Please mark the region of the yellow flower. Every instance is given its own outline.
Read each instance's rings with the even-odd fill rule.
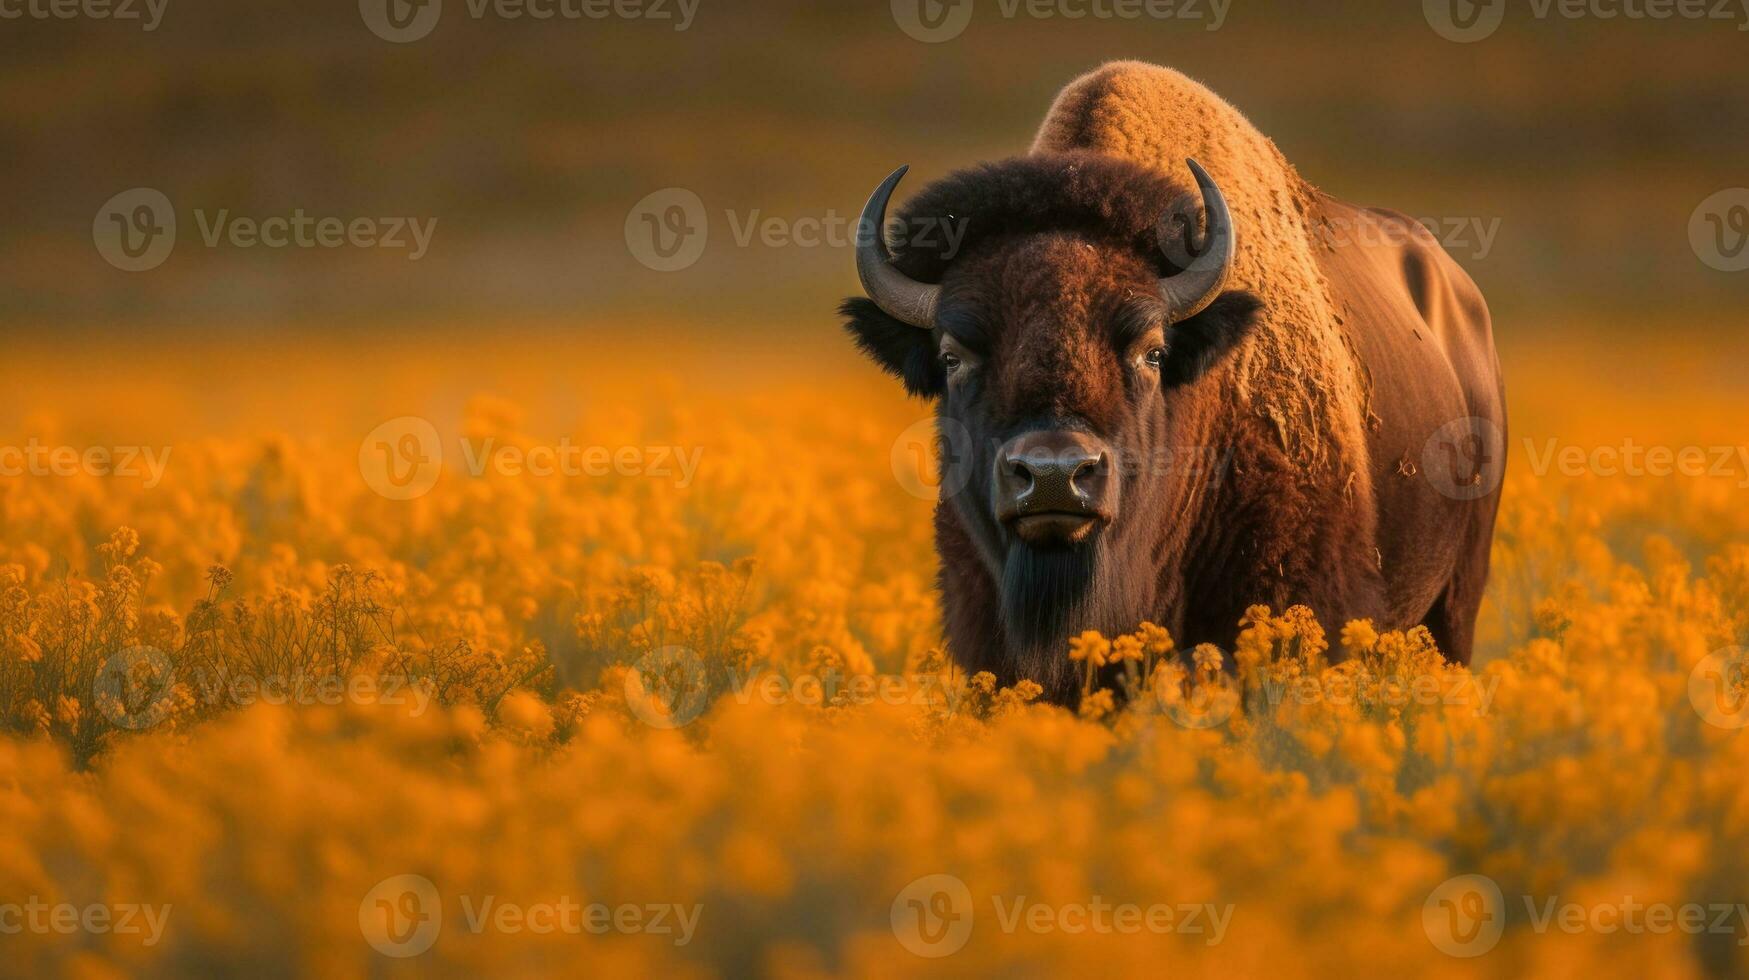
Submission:
[[[1378,639],[1378,635],[1370,620],[1353,620],[1342,629],[1341,640],[1343,647],[1352,653],[1359,653],[1371,650]]]
[[[1163,656],[1173,650],[1175,645],[1170,633],[1164,628],[1151,622],[1143,622],[1138,631],[1144,649],[1149,655],[1157,657]]]
[[[1123,635],[1112,641],[1112,662],[1116,663],[1131,662],[1138,662],[1143,659],[1144,647],[1142,639],[1136,635]]]
[[[1113,693],[1110,689],[1101,689],[1082,699],[1079,706],[1079,715],[1084,719],[1095,721],[1105,718],[1115,710],[1115,701]]]
[[[1086,630],[1070,641],[1070,660],[1077,662],[1085,662],[1096,668],[1105,666],[1108,661],[1112,645],[1102,634],[1094,630]]]

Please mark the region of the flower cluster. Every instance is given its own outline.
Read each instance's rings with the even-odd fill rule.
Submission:
[[[1306,608],[1248,610],[1230,647],[1183,647],[1155,623],[1118,636],[1082,633],[1062,653],[1081,669],[1086,692],[1078,712],[1038,704],[1039,687],[955,672],[941,648],[927,502],[906,492],[893,442],[915,419],[861,373],[740,395],[603,386],[580,426],[600,445],[696,445],[703,461],[691,486],[646,477],[550,478],[448,468],[429,494],[407,502],[379,496],[360,475],[356,438],[381,416],[318,419],[315,434],[180,440],[162,485],[149,491],[87,476],[16,480],[0,492],[0,901],[169,907],[160,943],[115,930],[7,934],[7,968],[30,975],[550,973],[847,976],[1142,973],[1730,975],[1749,971],[1749,934],[1538,928],[1541,903],[1749,903],[1749,742],[1732,723],[1749,711],[1749,669],[1726,653],[1749,640],[1749,513],[1718,486],[1548,479],[1515,471],[1509,479],[1477,664],[1450,666],[1425,632],[1349,622],[1331,636]],[[477,915],[486,898],[521,909],[560,902],[699,907],[695,936],[544,932]],[[1232,910],[1222,935],[1062,931],[1055,916],[1003,927],[1018,900],[1032,906],[1200,904]],[[1446,880],[1483,874],[1505,894],[1499,944],[1475,960],[1452,960],[1429,939],[1425,908]],[[928,875],[964,883],[973,927],[961,950],[923,959],[899,935],[898,895]],[[366,895],[403,875],[433,886],[442,918],[430,948],[401,960],[373,946]],[[533,417],[557,410],[476,398],[452,429],[500,445],[538,445]],[[1567,424],[1555,403],[1525,424]]]

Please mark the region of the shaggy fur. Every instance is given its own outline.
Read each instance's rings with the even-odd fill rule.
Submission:
[[[958,171],[928,186],[899,210],[895,264],[913,278],[938,283],[955,257],[983,249],[999,238],[1053,232],[1072,233],[1092,242],[1128,250],[1153,262],[1162,274],[1173,272],[1156,242],[1157,226],[1167,212],[1198,214],[1200,199],[1158,170],[1088,150],[1041,152]],[[949,223],[964,231],[952,251],[946,235],[928,233]]]
[[[1242,353],[1234,375],[1236,401],[1269,419],[1296,460],[1336,484],[1368,476],[1363,434],[1367,408],[1366,387],[1314,252],[1318,192],[1305,182],[1272,142],[1255,129],[1241,113],[1204,86],[1175,71],[1143,62],[1112,62],[1066,86],[1051,107],[1032,145],[1032,154],[1091,151],[1173,173],[1185,173],[1183,160],[1195,157],[1218,181],[1241,231],[1234,281],[1258,295],[1267,311],[1254,340]]]
[[[1066,640],[1087,628],[1115,635],[1147,618],[1170,628],[1185,650],[1200,642],[1230,644],[1243,611],[1252,604],[1312,606],[1332,632],[1349,618],[1370,618],[1384,628],[1427,625],[1449,656],[1467,663],[1498,493],[1459,501],[1400,465],[1453,419],[1482,418],[1504,430],[1503,402],[1486,309],[1472,283],[1424,232],[1392,245],[1336,248],[1320,227],[1401,219],[1330,200],[1305,184],[1271,144],[1226,103],[1174,71],[1125,61],[1071,83],[1052,108],[1029,155],[960,172],[929,186],[900,211],[896,265],[913,278],[944,285],[937,330],[928,333],[891,320],[866,298],[846,301],[847,326],[860,347],[918,396],[940,398],[944,486],[965,488],[944,496],[935,513],[944,618],[951,649],[964,668],[1038,681],[1055,701],[1074,698]],[[1114,517],[1086,542],[1066,547],[1027,547],[995,519],[992,506],[999,447],[1022,432],[1066,428],[1096,436],[1124,466],[1114,484]],[[1155,296],[1155,280],[1176,271],[1160,249],[1156,228],[1166,213],[1199,214],[1198,198],[1176,180],[1186,157],[1196,157],[1221,184],[1240,232],[1231,289],[1198,316],[1172,324]],[[977,363],[950,378],[937,355],[949,337]],[[965,234],[956,251],[937,232],[951,221]],[[1149,349],[1164,350],[1163,365],[1143,364]]]

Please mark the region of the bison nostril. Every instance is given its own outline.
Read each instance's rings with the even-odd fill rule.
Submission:
[[[997,472],[999,509],[1010,516],[1095,512],[1105,505],[1111,456],[1104,448],[1086,445],[1086,440],[1065,438],[1059,433],[1026,437],[1007,448],[1000,457]]]

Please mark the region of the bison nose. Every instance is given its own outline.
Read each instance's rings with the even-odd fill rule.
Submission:
[[[998,519],[1014,523],[1030,541],[1029,530],[1075,538],[1088,531],[1096,520],[1109,519],[1110,453],[1100,441],[1083,433],[1067,431],[1032,432],[1008,443],[998,455],[997,496]]]
[[[1100,480],[1099,468],[1103,462],[1103,454],[1095,454],[1075,448],[1054,452],[1035,450],[1028,453],[1011,453],[1005,457],[1011,479],[1016,489],[1016,503],[1023,509],[1083,509],[1090,498],[1089,490]]]

